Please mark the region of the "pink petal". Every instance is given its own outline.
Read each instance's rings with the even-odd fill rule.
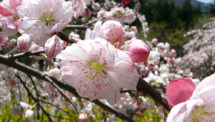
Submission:
[[[4,16],[12,16],[12,15],[8,10],[4,8],[0,5],[0,14]]]
[[[184,102],[190,98],[195,88],[195,84],[193,83],[191,79],[187,78],[182,78],[178,80],[172,80],[168,86],[167,87],[166,94],[167,96],[167,100],[169,104],[173,106],[178,104],[182,102]]]
[[[18,7],[20,4],[21,6],[22,1],[23,0],[10,0],[10,7],[15,10],[17,6]]]

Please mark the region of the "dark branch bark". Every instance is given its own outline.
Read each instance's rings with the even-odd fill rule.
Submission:
[[[142,78],[140,76],[137,86],[137,90],[141,91],[148,94],[149,95],[158,103],[162,105],[166,110],[170,111],[171,108],[168,104],[166,100],[167,99],[162,98],[162,96],[160,92],[156,89],[153,87]]]
[[[19,75],[16,75],[16,76],[22,84],[25,89],[27,93],[38,105],[48,118],[50,122],[54,122],[51,117],[50,115],[43,107],[40,103],[39,99],[35,97],[34,96],[30,91],[26,85],[26,84],[21,78]]]
[[[62,32],[58,32],[57,35],[63,40],[67,42],[73,44],[71,43],[75,43],[79,40],[77,39],[76,39],[72,37],[71,37],[67,34],[61,31]]]
[[[20,53],[8,55],[9,60],[10,59],[15,59],[13,60],[20,58],[31,56],[37,56],[43,53],[46,53],[43,51],[28,51],[26,52]]]

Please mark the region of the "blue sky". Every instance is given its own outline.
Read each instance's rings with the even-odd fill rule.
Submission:
[[[214,1],[212,0],[196,0],[199,1],[206,3],[212,3]]]

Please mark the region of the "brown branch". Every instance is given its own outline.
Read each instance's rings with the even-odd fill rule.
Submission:
[[[68,25],[67,24],[66,29],[81,29],[85,30],[90,27],[82,25],[81,25]]]
[[[75,43],[79,41],[80,40],[70,36],[62,31],[61,31],[56,34],[63,40],[67,42],[73,44],[71,43]]]
[[[0,63],[4,64],[19,70],[29,75],[31,75],[38,78],[43,80],[45,81],[49,81],[49,79],[47,79],[47,75],[31,67],[21,63],[16,60],[11,60],[11,59],[7,57],[9,56],[0,55]],[[91,101],[93,102],[97,105],[104,109],[105,110],[106,110],[114,114],[118,117],[124,120],[131,122],[133,122],[132,118],[129,117],[120,112],[119,112],[113,108],[103,103],[98,100],[93,100],[95,101]],[[73,87],[67,84],[65,84],[52,77],[49,77],[51,80],[61,88],[72,93],[78,97],[81,98]]]
[[[7,58],[11,59],[15,59],[13,60],[20,58],[31,56],[37,56],[41,54],[42,53],[46,53],[43,51],[26,51],[28,52],[19,53],[10,55],[9,54]]]
[[[55,87],[61,95],[62,96],[66,99],[64,100],[67,100],[71,105],[72,103],[73,108],[75,109],[77,113],[79,113],[77,108],[73,102],[69,99],[57,85],[47,76],[45,76],[49,81],[48,82],[52,84],[54,88]]]
[[[142,78],[140,77],[138,81],[137,88],[137,90],[148,94],[150,96],[158,103],[162,105],[166,110],[170,111],[171,108],[168,104],[166,100],[167,99],[162,98],[162,96],[160,92],[156,89],[153,87]]]
[[[22,84],[26,91],[29,97],[30,96],[36,103],[37,101],[37,103],[41,109],[46,115],[48,118],[50,122],[54,122],[50,116],[50,115],[43,107],[40,103],[39,99],[35,98],[26,85],[26,84],[21,78],[18,74],[16,76]]]

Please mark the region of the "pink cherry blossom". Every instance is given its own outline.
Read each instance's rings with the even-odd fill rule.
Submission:
[[[7,30],[8,30],[6,33],[5,33],[2,34],[7,34],[5,35],[3,36],[9,36],[14,35],[17,31],[18,26],[19,22],[19,17],[17,13],[17,7],[21,5],[23,0],[3,0],[2,4],[0,6],[0,23],[2,23],[2,25],[0,24],[2,26],[4,26],[4,31]],[[7,32],[9,32],[11,33],[7,33]]]
[[[167,119],[167,122],[184,122],[197,121],[201,122],[212,121],[215,119],[215,102],[214,104],[215,98],[214,94],[215,90],[215,74],[212,75],[204,79],[200,83],[196,88],[193,93],[190,99],[185,102],[183,102],[173,107]]]
[[[106,21],[102,26],[102,27],[104,38],[112,44],[119,48],[120,47],[124,44],[123,35],[124,35],[121,23],[117,22],[119,21],[110,20],[108,21]]]
[[[129,45],[128,48],[127,52],[133,61],[133,62],[137,63],[142,62],[146,62],[148,58],[150,51],[149,47],[146,45],[144,41],[137,39],[132,39],[132,40]]]
[[[17,10],[21,20],[19,24],[19,32],[23,34],[28,34],[32,40],[36,43],[41,46],[45,46],[44,45],[48,38],[49,38],[56,32],[58,32],[65,28],[68,23],[72,20],[73,13],[72,6],[71,2],[70,2],[63,0],[29,0],[31,1],[26,1],[21,5],[17,8]]]
[[[28,50],[31,45],[31,41],[29,35],[23,34],[25,35],[20,36],[17,40],[17,46],[19,50],[24,51],[24,50]]]
[[[88,122],[88,117],[86,113],[81,113],[79,116],[79,118],[80,122]]]
[[[166,94],[167,96],[167,100],[170,105],[174,106],[182,102],[184,102],[190,98],[195,88],[195,85],[190,78],[182,78],[178,80],[172,80],[167,87]]]
[[[83,97],[87,97],[91,100],[100,99],[106,99],[109,103],[114,104],[119,100],[120,96],[120,88],[132,89],[136,89],[136,87],[139,75],[137,73],[133,63],[129,57],[126,53],[122,51],[117,49],[105,40],[100,38],[95,38],[97,39],[91,40],[81,41],[76,44],[69,46],[59,54],[56,58],[61,59],[60,66],[63,76],[64,81],[65,81],[72,86],[76,88],[77,92]]]
[[[52,59],[56,57],[55,56],[63,50],[64,45],[64,41],[60,39],[57,35],[52,36],[50,39],[49,38],[45,44],[45,52],[48,57]]]
[[[122,27],[122,25],[117,21],[111,20],[109,20],[107,21],[102,24],[101,20],[100,22],[99,20],[95,25],[93,30],[88,29],[86,32],[85,37],[85,39],[91,39],[98,38],[96,37],[102,38],[108,41],[116,47],[119,48],[124,44],[124,42],[123,38],[124,34]]]

